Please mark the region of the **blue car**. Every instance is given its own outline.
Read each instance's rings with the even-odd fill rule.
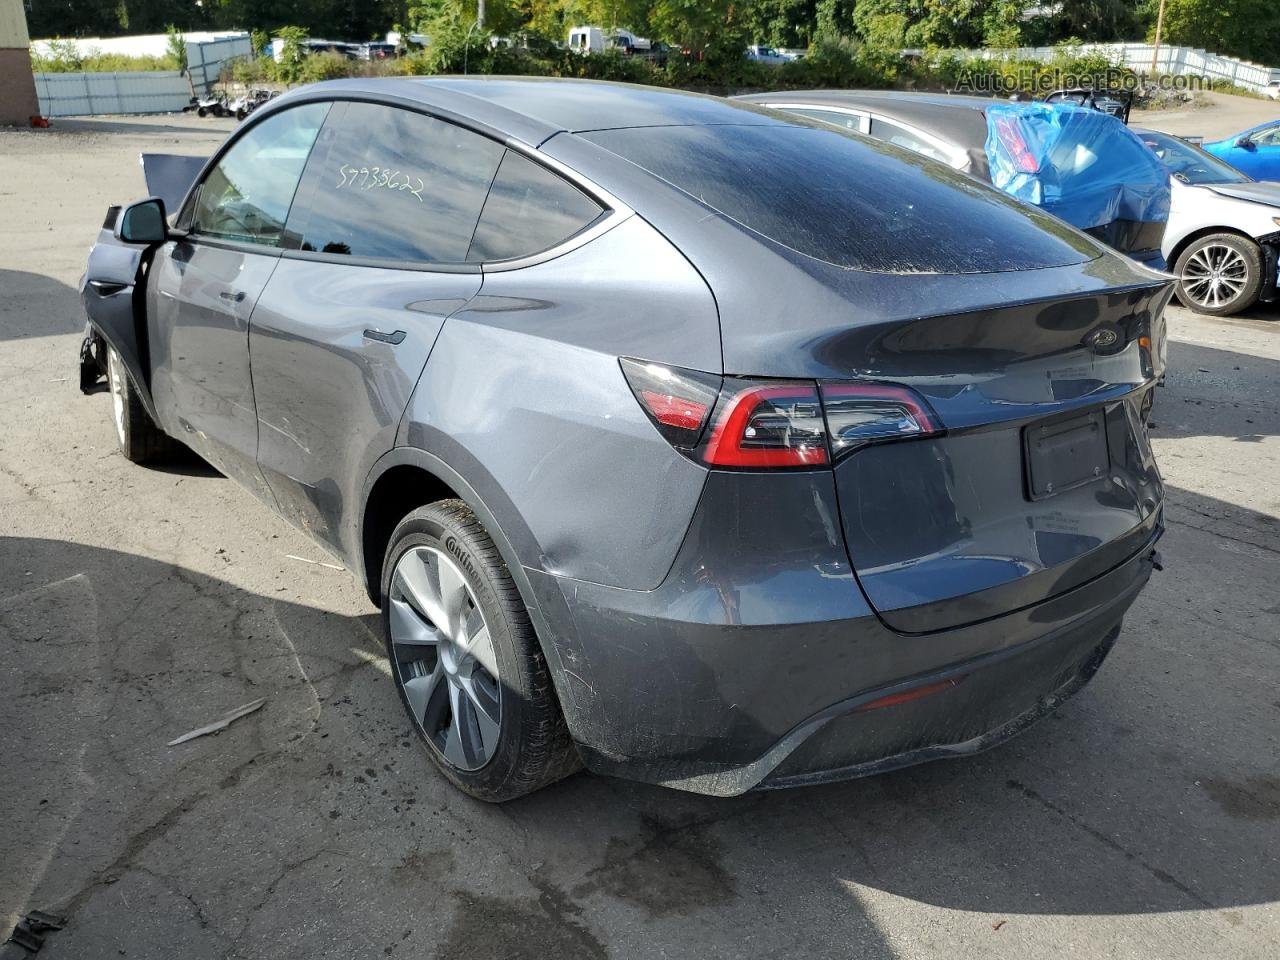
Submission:
[[[1280,118],[1219,141],[1202,144],[1203,149],[1229,163],[1237,169],[1258,180],[1280,180]]]

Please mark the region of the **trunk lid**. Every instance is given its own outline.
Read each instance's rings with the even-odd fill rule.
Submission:
[[[887,325],[877,337],[862,337],[866,368],[877,378],[909,385],[929,402],[945,430],[940,435],[868,445],[835,464],[842,525],[853,568],[870,603],[888,626],[906,633],[923,633],[980,621],[1050,599],[1112,569],[1144,547],[1157,533],[1163,490],[1142,419],[1155,380],[1168,287],[1028,303]]]

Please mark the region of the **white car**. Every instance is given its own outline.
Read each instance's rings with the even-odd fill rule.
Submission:
[[[771,47],[762,45],[753,45],[748,47],[745,54],[747,59],[773,65],[781,65],[790,61],[794,58]]]
[[[1162,132],[1133,130],[1170,170],[1171,205],[1161,250],[1171,272],[1178,276],[1177,299],[1195,312],[1224,316],[1247,310],[1259,301],[1271,301],[1277,298],[1277,262],[1280,251],[1280,182],[1256,182],[1221,160],[1182,139]]]
[[[1265,91],[1264,91],[1266,95],[1274,99],[1280,99],[1280,80],[1272,80],[1269,83]]]

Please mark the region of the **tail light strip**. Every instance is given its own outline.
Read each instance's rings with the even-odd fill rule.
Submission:
[[[871,442],[936,434],[943,427],[921,396],[903,385],[872,382],[791,382],[716,376],[627,358],[620,362],[625,376],[642,408],[666,439],[687,456],[712,467],[730,469],[793,469],[825,466]]]

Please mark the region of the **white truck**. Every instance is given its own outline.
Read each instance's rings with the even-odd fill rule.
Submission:
[[[575,26],[570,29],[568,43],[570,49],[583,54],[603,52],[608,49],[618,49],[625,55],[649,56],[654,49],[654,45],[649,39],[640,37],[624,29],[618,28],[607,30],[593,26]]]

